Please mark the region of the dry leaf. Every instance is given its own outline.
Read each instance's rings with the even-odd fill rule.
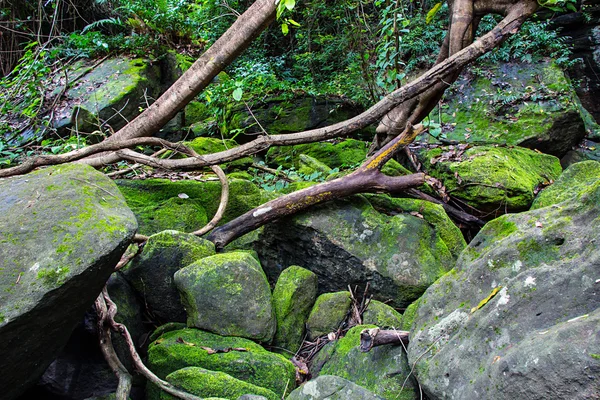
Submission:
[[[332,341],[336,340],[337,335],[335,335],[337,334],[333,332],[329,332],[327,336],[330,341]]]
[[[536,227],[538,228],[542,228],[543,226],[543,225],[540,221],[536,221],[535,224]]]
[[[417,212],[410,212],[410,215],[412,215],[419,218],[424,219],[423,215]]]
[[[194,343],[186,342],[183,338],[179,337],[176,340],[177,343],[183,344],[189,346],[195,346],[195,344]]]

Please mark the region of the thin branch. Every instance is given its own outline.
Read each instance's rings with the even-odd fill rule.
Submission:
[[[197,236],[201,236],[213,229],[218,223],[222,218],[225,212],[228,203],[229,197],[229,186],[227,178],[224,172],[220,167],[215,165],[210,167],[217,175],[222,186],[219,206],[214,216],[208,224],[202,228],[192,233]]]

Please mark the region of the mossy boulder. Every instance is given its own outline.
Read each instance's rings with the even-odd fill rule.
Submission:
[[[220,125],[221,133],[223,137],[229,138],[236,135],[238,140],[243,140],[244,134],[263,133],[261,126],[270,135],[298,132],[330,125],[340,121],[344,121],[359,114],[362,110],[354,105],[337,98],[316,97],[301,95],[290,98],[280,97],[271,97],[251,105],[252,114],[244,103],[232,103],[225,111],[225,115]],[[372,137],[374,132],[368,128],[358,132],[364,133],[366,137]],[[255,121],[260,121],[260,127]]]
[[[290,168],[300,169],[302,166],[302,155],[308,156],[331,168],[348,168],[360,165],[361,163],[365,161],[368,150],[368,146],[367,142],[351,139],[347,139],[340,142],[320,142],[296,145],[292,146],[280,146],[270,148],[267,154],[266,159],[269,164],[275,166],[282,166],[287,169]]]
[[[400,329],[406,331],[410,331],[413,323],[420,303],[420,299],[418,299],[409,305],[406,309],[402,315],[402,324]]]
[[[313,340],[320,336],[325,335],[331,332],[336,332],[346,317],[350,309],[352,302],[351,296],[349,292],[345,291],[344,292],[326,293],[319,296],[316,301],[310,313],[306,324],[309,335],[309,339]]]
[[[304,335],[306,321],[316,299],[318,285],[317,276],[310,271],[298,266],[291,266],[285,269],[279,277],[273,291],[273,306],[277,320],[277,328],[274,340],[273,345],[277,347],[282,348],[294,353],[300,348]]]
[[[144,96],[156,98],[160,93],[160,70],[148,60],[140,58],[112,57],[93,67],[84,63],[75,69],[69,70],[70,79],[79,78],[70,89],[65,92],[62,102],[57,105],[55,116],[55,125],[63,129],[68,128],[79,133],[83,132],[90,133],[95,131],[106,130],[106,124],[111,127],[113,131],[119,130],[138,115],[141,107],[146,107]]]
[[[496,214],[521,211],[529,209],[535,196],[536,189],[558,178],[562,171],[559,160],[553,156],[518,147],[510,148],[504,147],[478,146],[472,147],[435,148],[422,153],[420,157],[430,175],[441,180],[445,186],[448,193],[464,201],[471,206],[481,211]]]
[[[291,400],[380,400],[384,399],[366,389],[352,382],[337,376],[333,376],[323,375],[306,383],[292,392],[286,399]]]
[[[224,335],[244,337],[270,343],[274,335],[277,325],[272,306],[271,291],[266,277],[258,261],[246,252],[239,251],[220,254],[204,258],[176,272],[174,278],[187,314],[187,325]]]
[[[200,155],[212,154],[215,153],[220,152],[237,147],[238,145],[233,139],[222,139],[203,137],[199,137],[189,142],[185,142],[183,143],[191,148]],[[251,165],[252,165],[253,161],[251,157],[244,157],[228,163],[224,163],[222,166],[227,171],[236,169],[237,168],[246,168]]]
[[[336,341],[328,355],[328,358],[319,371],[310,371],[319,375],[335,375],[353,382],[386,399],[393,400],[413,400],[415,396],[415,382],[409,378],[410,369],[403,346],[399,345],[390,345],[378,346],[365,353],[360,350],[360,332],[364,329],[370,329],[376,325],[359,325],[350,329],[343,338]]]
[[[567,168],[553,184],[543,190],[538,195],[534,201],[531,208],[532,210],[560,203],[566,200],[573,199],[585,192],[587,188],[594,185],[600,178],[600,162],[590,160],[574,164]]]
[[[374,325],[381,328],[392,328],[401,329],[402,323],[402,315],[393,308],[386,304],[375,300],[371,300],[368,305],[367,309],[363,312],[362,319],[364,325]]]
[[[192,232],[202,227],[216,213],[219,203],[221,191],[221,184],[217,181],[207,181],[203,182],[186,180],[172,182],[166,179],[147,179],[145,180],[118,180],[117,184],[137,218],[140,225],[139,233],[149,235],[170,229],[186,232]],[[242,214],[258,206],[266,200],[261,190],[251,182],[245,180],[233,179],[229,182],[230,188],[228,207],[220,224],[225,223]]]
[[[37,380],[68,340],[72,330],[95,300],[133,236],[137,227],[136,221],[118,189],[111,180],[90,167],[78,164],[66,164],[35,171],[24,176],[0,180],[0,283],[0,352],[9,361],[0,366],[2,377],[0,387],[5,399],[14,399]]]
[[[335,292],[347,289],[348,285],[364,288],[367,283],[376,300],[385,301],[391,300],[390,305],[397,308],[405,307],[420,296],[429,285],[453,267],[457,256],[465,244],[460,231],[449,219],[441,207],[421,200],[389,201],[397,206],[385,214],[378,212],[364,196],[354,196],[345,200],[333,201],[292,217],[285,218],[265,226],[254,246],[260,257],[262,266],[271,281],[275,281],[285,265],[300,265],[314,272],[319,277],[319,293]],[[410,211],[402,212],[405,204]]]
[[[212,371],[197,367],[186,367],[170,374],[166,377],[166,381],[188,393],[203,397],[216,397],[228,399],[235,399],[242,395],[250,393],[264,396],[269,400],[278,400],[281,398],[270,390],[239,380],[224,372]],[[166,400],[173,400],[179,398],[163,392],[159,398]]]
[[[177,271],[198,260],[215,254],[215,247],[213,243],[191,234],[170,230],[157,233],[149,237],[142,253],[135,257],[122,271],[127,280],[133,285],[140,298],[144,299],[146,305],[155,317],[162,322],[185,322],[187,318],[184,307],[181,303],[180,296],[172,277]]]
[[[295,387],[295,369],[292,363],[281,355],[269,352],[261,346],[250,340],[237,337],[223,337],[196,329],[184,329],[167,332],[151,343],[148,350],[148,366],[154,373],[162,379],[173,372],[188,367],[200,367],[208,370],[224,372],[239,380],[273,391],[280,397]],[[149,400],[158,399],[158,391],[155,386],[149,385]]]
[[[584,122],[580,115],[574,90],[564,73],[557,65],[548,60],[536,63],[497,63],[480,66],[477,71],[471,70],[471,74],[466,74],[454,84],[452,88],[446,92],[445,98],[447,102],[442,109],[441,117],[444,124],[451,131],[444,130],[444,138],[464,143],[519,145],[561,157],[582,139],[585,134]]]
[[[592,399],[598,392],[597,381],[592,378],[600,373],[600,363],[596,356],[599,348],[600,304],[597,279],[600,274],[597,244],[600,240],[600,178],[586,185],[573,181],[573,196],[565,197],[561,202],[519,214],[505,215],[487,224],[472,241],[457,262],[456,267],[428,289],[421,299],[411,331],[411,338],[408,350],[409,363],[416,365],[417,378],[429,398],[445,398],[450,392],[454,398],[469,399],[489,398],[500,399],[543,399],[549,396],[556,399]]]

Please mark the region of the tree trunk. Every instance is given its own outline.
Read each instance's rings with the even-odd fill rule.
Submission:
[[[256,0],[208,50],[161,96],[149,107],[137,117],[120,130],[105,140],[112,141],[120,141],[138,137],[151,136],[161,128],[170,120],[211,82],[213,78],[240,55],[265,28],[274,20],[277,6],[275,0]],[[106,153],[82,161],[96,167],[120,161],[119,157],[114,154]]]

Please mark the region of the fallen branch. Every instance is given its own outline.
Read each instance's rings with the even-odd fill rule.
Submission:
[[[404,346],[409,344],[409,331],[389,330],[381,330],[378,328],[373,328],[371,329],[364,329],[360,334],[360,350],[363,352],[368,352],[374,347],[391,344],[401,344]]]
[[[315,205],[354,194],[368,192],[383,192],[394,193],[418,186],[424,183],[426,175],[419,173],[405,176],[391,177],[380,172],[381,168],[397,151],[413,141],[416,136],[425,129],[421,124],[415,127],[408,126],[402,134],[397,137],[364,163],[359,169],[348,175],[337,179],[312,186],[274,199],[244,214],[214,230],[207,238],[218,248],[222,248],[233,240],[265,224],[285,216],[291,215]]]

